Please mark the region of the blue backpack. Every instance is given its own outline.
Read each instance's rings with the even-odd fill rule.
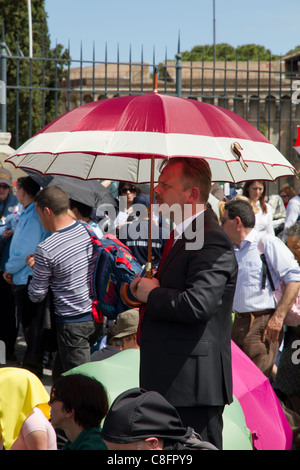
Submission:
[[[81,222],[87,230],[93,243],[93,260],[91,276],[91,285],[93,301],[92,310],[94,318],[98,323],[102,323],[104,316],[114,321],[119,313],[123,312],[129,308],[123,301],[120,294],[120,290],[123,283],[130,283],[134,279],[136,274],[142,272],[142,267],[136,259],[131,253],[128,247],[118,240],[119,239],[110,233],[99,239],[89,225]]]

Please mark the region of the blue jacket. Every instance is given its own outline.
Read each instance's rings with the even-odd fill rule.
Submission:
[[[0,214],[2,214],[2,217],[0,221],[0,229],[1,233],[8,228],[6,226],[7,218],[12,217],[12,215],[20,212],[20,205],[15,195],[11,193],[8,197],[6,201],[0,202]],[[11,238],[5,239],[1,237],[1,243],[0,241],[1,246],[0,261],[0,270],[2,273],[5,269],[5,263],[8,261],[10,242],[11,244]]]
[[[10,245],[9,258],[5,266],[6,271],[13,275],[13,283],[16,285],[25,285],[28,281],[28,277],[32,275],[32,270],[26,263],[26,256],[35,252],[37,245],[50,235],[50,233],[44,229],[39,219],[36,211],[34,202],[33,202],[27,206],[21,214]]]

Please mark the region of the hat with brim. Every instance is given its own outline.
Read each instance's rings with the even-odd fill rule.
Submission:
[[[155,391],[146,391],[140,388],[133,388],[122,393],[113,402],[105,419],[102,431],[102,438],[108,442],[121,443],[128,443],[146,439],[150,437],[154,437],[167,440],[184,441],[191,431],[191,428],[185,428],[176,410],[165,398]]]
[[[4,168],[0,168],[0,184],[5,184],[8,186],[12,186],[12,175],[10,171]]]
[[[137,333],[138,326],[139,320],[139,311],[136,309],[131,309],[124,312],[120,313],[117,317],[116,323],[117,329],[116,335],[112,338],[115,339],[119,339],[129,335]]]

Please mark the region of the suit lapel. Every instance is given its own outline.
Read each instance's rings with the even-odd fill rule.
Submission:
[[[177,239],[172,248],[168,254],[161,268],[160,277],[161,277],[167,267],[180,250],[185,249],[185,243],[190,241],[186,238],[184,233],[183,233],[181,238]],[[192,229],[194,234],[196,232],[196,228],[198,228],[196,221],[196,217],[192,222]],[[207,209],[204,213],[204,226],[207,221],[208,221],[209,215]]]

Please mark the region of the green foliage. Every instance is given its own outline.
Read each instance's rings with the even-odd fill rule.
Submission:
[[[289,55],[295,53],[295,52],[299,52],[300,50],[300,46],[296,46],[295,48],[287,52],[285,55]]]
[[[64,50],[63,46],[59,44],[54,49],[50,49],[50,44],[44,0],[35,0],[31,1],[32,11],[33,59],[29,60],[29,35],[27,2],[18,0],[0,0],[1,17],[0,22],[1,29],[4,20],[5,40],[7,48],[7,83],[8,87],[7,96],[7,131],[12,133],[11,146],[16,147],[22,144],[44,126],[55,118],[59,109],[61,92],[56,93],[54,89],[65,74],[64,70],[69,58],[68,50]]]
[[[272,54],[271,51],[262,46],[251,44],[239,46],[235,48],[226,43],[216,44],[216,61],[223,61],[225,60],[230,61],[255,61],[260,60],[264,61],[275,60],[279,58],[278,56]],[[182,52],[182,61],[214,61],[214,45],[197,45],[193,47],[191,51],[186,51]]]

